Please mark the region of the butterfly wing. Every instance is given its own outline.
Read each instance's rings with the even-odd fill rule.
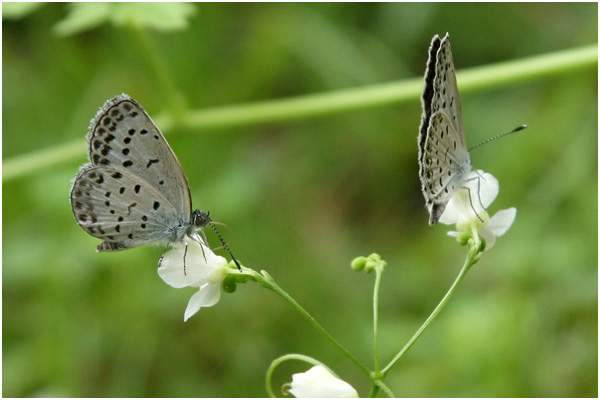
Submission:
[[[422,180],[422,187],[430,213],[430,224],[436,224],[445,209],[448,202],[457,188],[461,187],[464,178],[470,169],[470,161],[465,164],[465,159],[469,160],[468,150],[461,146],[452,123],[446,113],[438,110],[431,119],[425,144],[424,158],[421,166]]]
[[[458,188],[471,167],[471,161],[466,147],[466,143],[462,121],[461,107],[448,33],[444,38],[440,39],[438,35],[434,36],[431,43],[425,76],[425,82],[422,98],[422,104],[423,110],[418,140],[419,144],[419,152],[420,176],[422,191],[426,201],[426,206],[430,212],[430,225],[437,223],[454,191]]]
[[[88,135],[90,164],[84,165],[74,180],[71,192],[71,202],[74,215],[79,225],[91,235],[106,240],[96,250],[101,251],[112,251],[135,247],[143,244],[167,239],[178,240],[185,234],[185,227],[189,226],[191,215],[191,198],[187,180],[179,162],[162,134],[142,107],[129,96],[123,94],[106,102],[91,121]]]
[[[96,115],[91,121],[88,135],[89,143],[89,158],[92,165],[124,171],[145,181],[163,195],[171,205],[189,218],[191,214],[191,198],[188,183],[180,163],[160,131],[146,112],[137,102],[127,95],[123,94],[106,102]]]
[[[103,167],[96,167],[87,165],[82,168],[76,177],[71,192],[71,203],[75,217],[79,225],[89,234],[106,241],[97,247],[97,251],[114,251],[136,247],[143,244],[165,240],[177,240],[185,231],[189,222],[180,213],[157,188],[126,170]]]

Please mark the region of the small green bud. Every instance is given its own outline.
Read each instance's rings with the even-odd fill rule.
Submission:
[[[485,251],[486,245],[486,241],[484,237],[482,236],[480,236],[480,240],[481,242],[479,251],[481,252]]]
[[[381,257],[380,255],[376,253],[372,253],[368,258],[370,260],[372,260],[376,262],[380,262],[381,261]]]
[[[351,268],[355,271],[360,271],[364,269],[367,262],[367,258],[363,256],[359,256],[352,260],[351,264]]]
[[[223,280],[222,285],[223,291],[227,293],[232,293],[236,291],[236,286],[237,286],[236,282],[236,278],[235,274],[230,274]]]
[[[365,272],[369,273],[373,271],[379,264],[379,262],[369,259],[366,263],[365,268]]]
[[[472,237],[471,233],[469,232],[462,232],[457,236],[457,240],[459,244],[463,246],[467,244]]]

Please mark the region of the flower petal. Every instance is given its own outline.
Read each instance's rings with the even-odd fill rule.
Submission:
[[[516,217],[517,209],[513,207],[508,209],[498,211],[490,220],[486,227],[486,229],[492,232],[496,236],[502,236],[510,227],[514,221]]]
[[[457,189],[450,199],[445,210],[439,220],[440,223],[449,225],[469,221],[477,217],[475,211],[480,212],[484,212],[496,198],[499,192],[499,187],[498,180],[492,175],[481,170],[477,170],[470,173],[465,179],[463,186]]]
[[[494,246],[496,239],[496,235],[488,229],[485,228],[479,231],[480,236],[481,236],[485,239],[486,243],[485,249],[486,251],[490,249]]]
[[[322,366],[318,365],[303,373],[293,374],[290,393],[298,398],[358,398],[358,394],[354,388],[346,382],[334,376],[329,370]]]
[[[219,301],[221,293],[219,284],[212,284],[206,283],[191,297],[185,312],[184,317],[184,322],[186,321],[203,307],[210,307],[214,305]]]
[[[159,275],[163,281],[173,287],[178,288],[189,286],[199,286],[204,283],[208,272],[201,268],[197,264],[190,245],[188,245],[188,252],[184,255],[186,246],[181,243],[176,243],[173,248],[165,254],[158,271]],[[202,254],[200,256],[203,262]],[[185,266],[184,263],[184,256],[185,258]]]
[[[471,187],[471,191],[475,194],[474,198],[478,204],[480,199],[484,207],[487,209],[496,198],[499,193],[499,182],[494,176],[481,170],[473,171],[469,176]],[[477,193],[479,193],[479,197],[477,197]]]
[[[222,257],[216,255],[207,247],[186,236],[187,253],[185,243],[179,242],[173,243],[173,248],[165,254],[158,271],[159,276],[168,284],[173,287],[178,288],[189,286],[194,286],[198,287],[207,282],[207,278],[211,271],[217,268],[225,268],[228,262]]]

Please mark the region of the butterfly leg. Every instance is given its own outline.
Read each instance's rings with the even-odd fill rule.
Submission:
[[[171,241],[169,240],[166,245],[162,255],[161,256],[161,257],[158,264],[159,266],[160,268],[162,263],[162,262],[164,258],[164,256],[167,250],[169,245],[170,245]]]
[[[477,171],[476,172],[478,176],[479,174],[479,177],[472,178],[469,180],[477,180],[477,184],[478,190],[477,189],[478,197],[479,201],[482,208],[486,211],[487,211],[487,208],[483,205],[480,194],[481,189],[481,180],[482,178],[485,182],[485,178]]]
[[[463,189],[467,190],[470,204],[471,207],[478,219],[482,222],[484,222],[484,221],[479,215],[472,201],[471,190],[467,187],[460,187]],[[481,202],[481,199],[479,195],[479,189],[478,191],[478,195],[480,203],[484,210],[485,210],[485,208]],[[478,183],[479,182],[479,178],[475,178],[473,179],[478,179]]]
[[[205,262],[206,263],[208,263],[206,257],[204,249],[205,243],[207,243],[206,238],[206,237],[203,231],[201,230],[205,242],[203,242],[198,236],[197,238],[197,234],[191,235],[189,237],[201,245],[201,248]]]
[[[187,275],[186,270],[186,257],[188,249],[188,245],[187,242],[183,241],[183,243],[185,246],[184,254],[183,256],[184,272],[184,276],[186,276]]]
[[[202,234],[203,239],[205,244],[208,245],[208,243],[206,235],[203,229],[200,230],[200,231]],[[204,251],[204,246],[201,245],[202,250],[205,262],[207,263],[206,257]]]

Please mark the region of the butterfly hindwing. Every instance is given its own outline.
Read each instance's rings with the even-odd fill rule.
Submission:
[[[146,243],[166,240],[177,240],[185,232],[188,222],[171,204],[164,195],[147,182],[131,174],[125,170],[85,165],[80,171],[74,181],[71,193],[71,202],[74,215],[79,225],[90,235],[106,241],[98,247],[98,251],[113,251],[136,247]]]

